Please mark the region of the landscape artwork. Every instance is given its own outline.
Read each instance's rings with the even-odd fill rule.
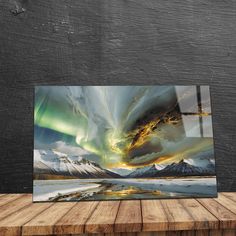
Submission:
[[[177,198],[200,197],[216,197],[217,193],[211,106],[209,86],[169,86],[35,86],[34,122],[34,163],[33,202],[50,201],[83,201],[106,200],[137,199]]]

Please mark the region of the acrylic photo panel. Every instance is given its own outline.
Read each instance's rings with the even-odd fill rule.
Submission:
[[[35,91],[34,124],[34,178],[33,201],[79,201],[102,200],[143,199],[202,197],[213,197],[217,195],[211,107],[209,87],[205,86],[36,86]]]

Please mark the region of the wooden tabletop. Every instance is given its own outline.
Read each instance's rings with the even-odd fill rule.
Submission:
[[[236,223],[236,193],[219,193],[218,198],[184,199],[139,200],[107,201],[74,202],[40,203],[32,203],[32,194],[0,194],[0,235],[8,236],[17,235],[61,235],[90,233],[115,234],[121,232],[152,232],[181,231],[185,230],[189,231],[198,230],[202,231],[206,230],[216,232],[219,230],[226,230],[227,235],[235,235]]]

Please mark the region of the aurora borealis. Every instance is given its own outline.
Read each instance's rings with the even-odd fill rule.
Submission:
[[[94,154],[91,158],[105,168],[117,168],[132,169],[156,163],[166,164],[184,159],[197,166],[203,166],[208,164],[207,160],[214,161],[211,114],[209,88],[205,86],[36,86],[35,91],[35,108],[34,112],[35,134],[35,148],[58,147],[59,141],[63,144],[65,149],[79,156],[82,152]]]

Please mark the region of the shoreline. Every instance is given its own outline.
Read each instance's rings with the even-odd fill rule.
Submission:
[[[147,179],[92,179],[48,180],[34,180],[34,192],[33,197],[34,201],[59,201],[61,200],[65,201],[96,200],[129,199],[148,199],[163,198],[167,198],[170,196],[183,197],[195,195],[199,197],[215,195],[217,191],[216,186],[216,178],[212,177],[196,178],[181,178],[155,179],[151,178]],[[143,195],[140,193],[146,193]]]

